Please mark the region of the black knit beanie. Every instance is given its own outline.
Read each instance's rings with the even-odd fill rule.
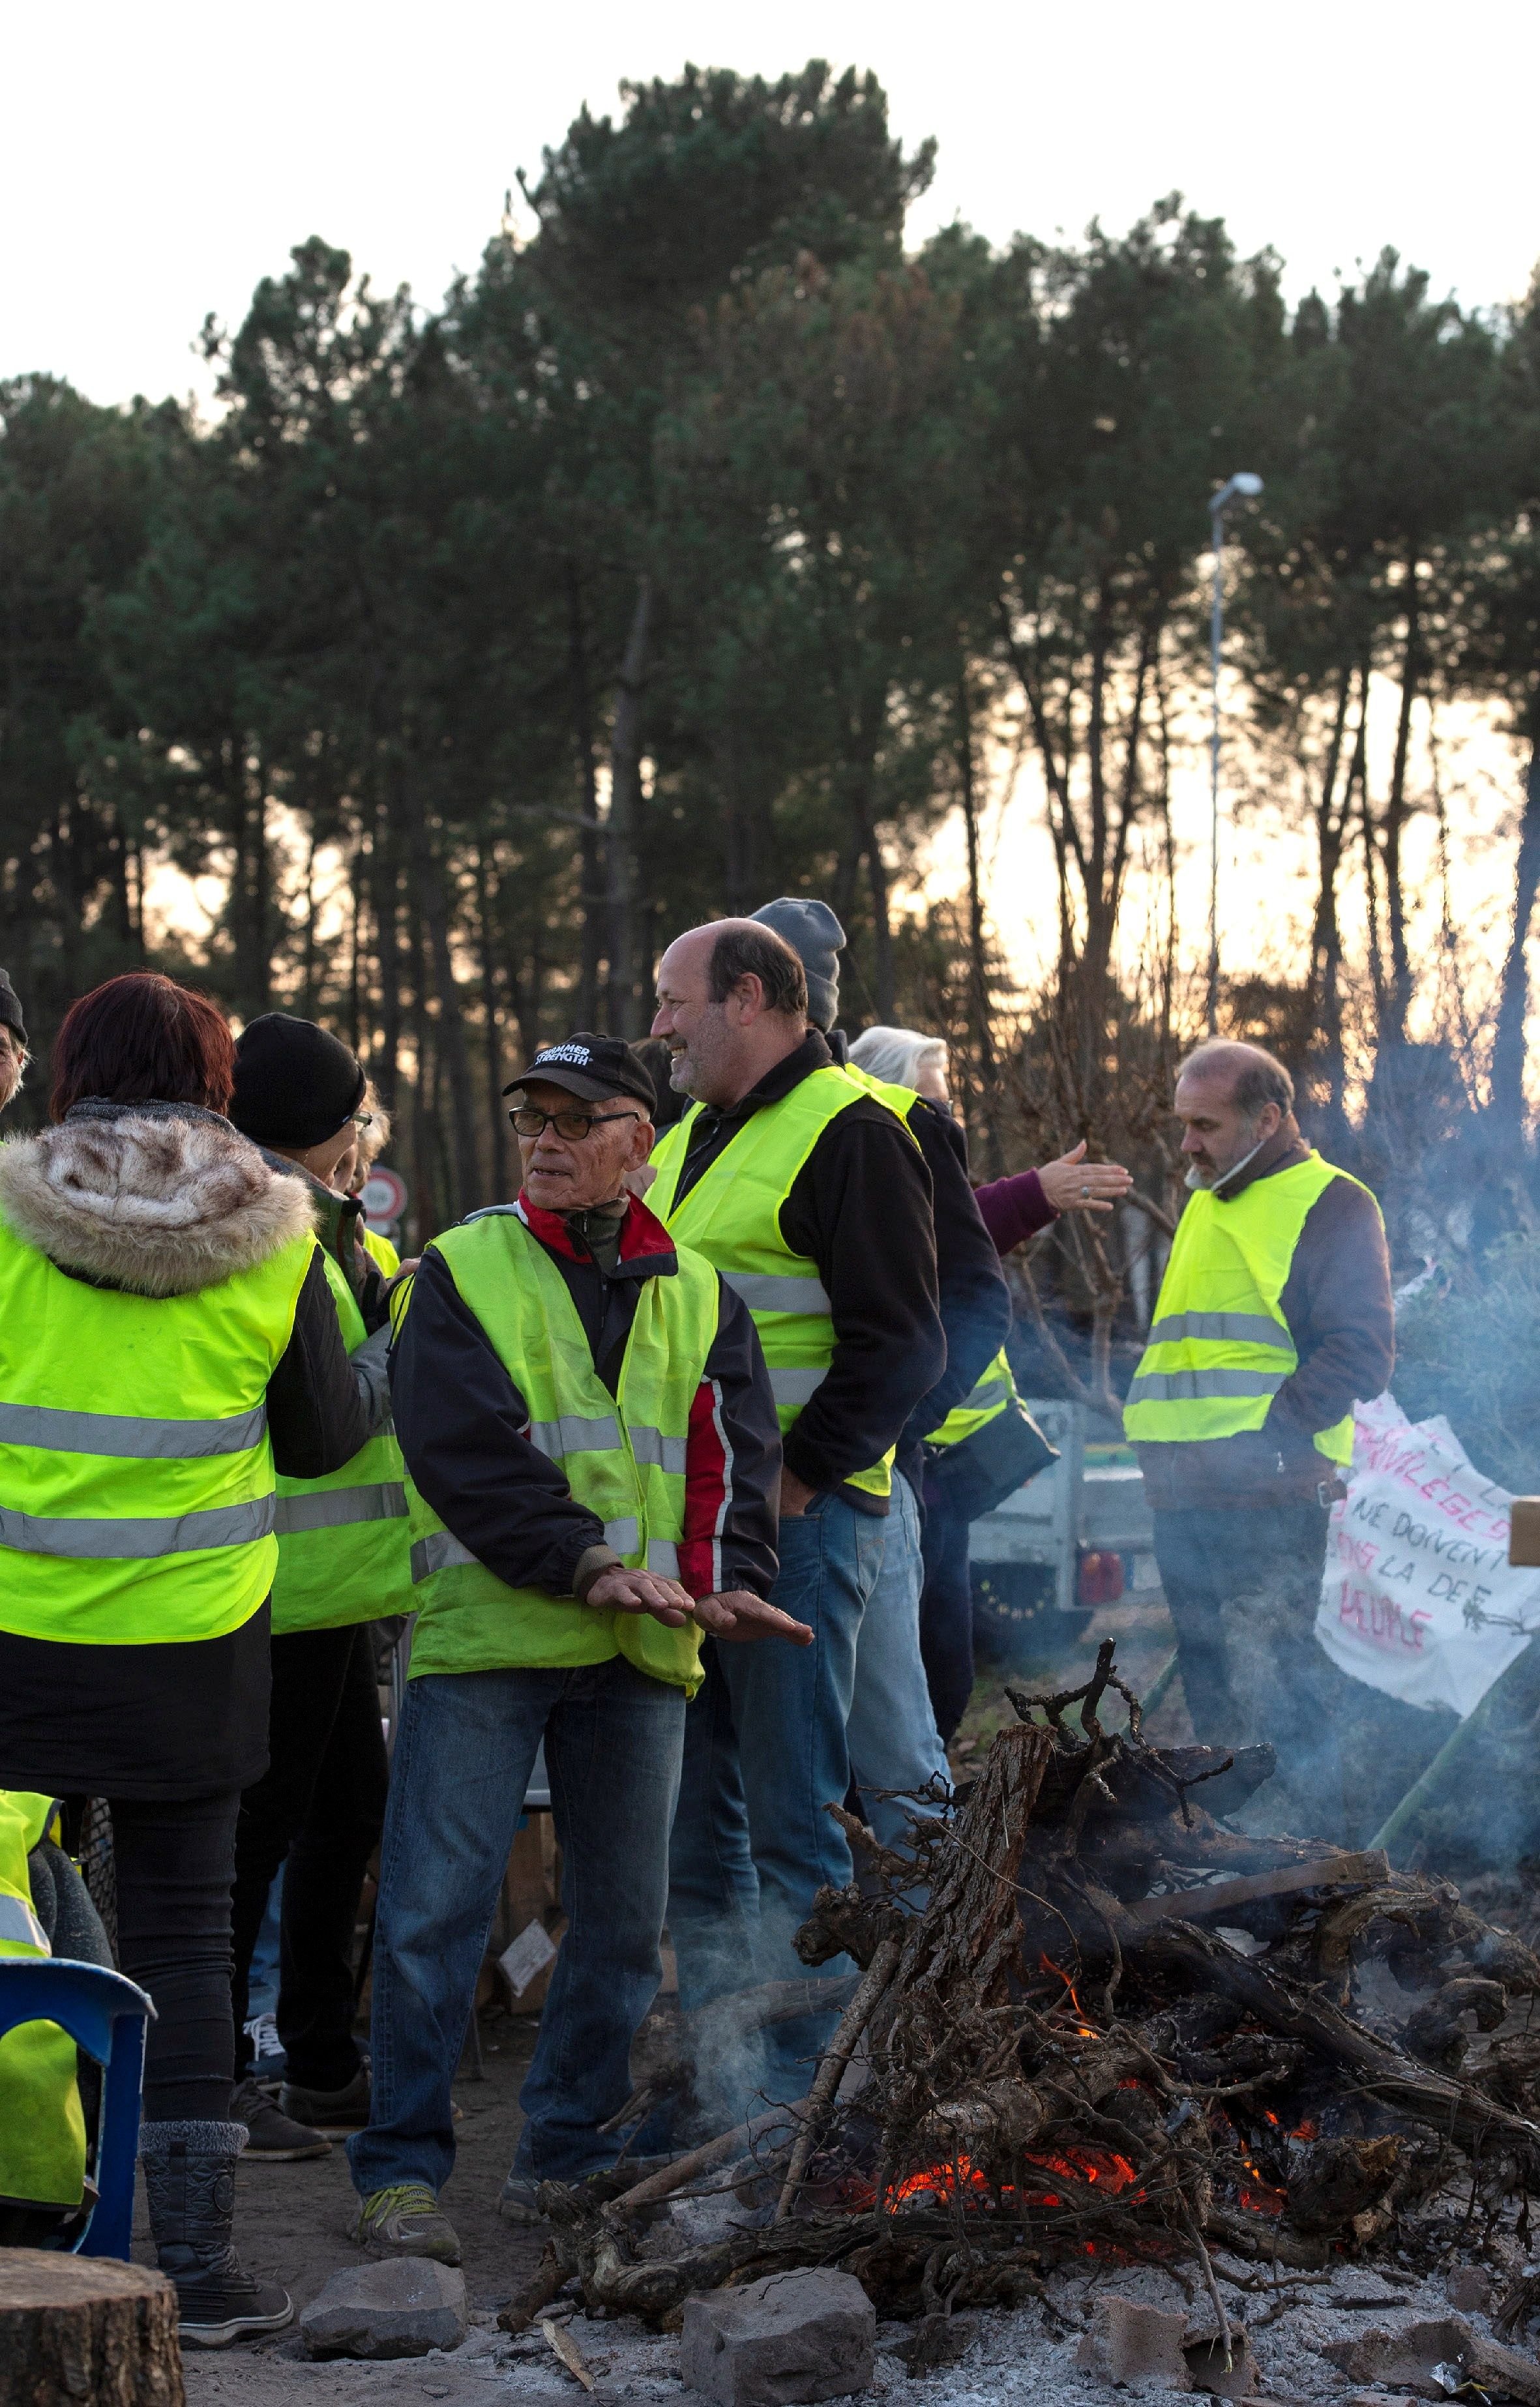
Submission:
[[[0,968],[0,1023],[13,1031],[24,1049],[27,1042],[21,1003],[6,972]]]
[[[803,961],[808,990],[808,1017],[813,1026],[825,1032],[833,1027],[838,1012],[839,953],[846,944],[846,933],[832,908],[819,899],[780,897],[762,907],[750,916],[780,936]]]
[[[235,1089],[228,1115],[235,1127],[256,1143],[291,1151],[304,1151],[335,1136],[358,1110],[365,1090],[365,1074],[352,1051],[326,1030],[307,1020],[276,1012],[260,1016],[248,1025],[236,1043]]]

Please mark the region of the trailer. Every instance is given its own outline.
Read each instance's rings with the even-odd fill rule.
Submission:
[[[1123,1600],[1155,1602],[1161,1588],[1153,1550],[1153,1525],[1135,1456],[1115,1420],[1064,1399],[1028,1400],[1028,1409],[1061,1458],[972,1527],[970,1543],[977,1631],[982,1651],[1005,1659],[1014,1651],[1013,1627],[1052,1613],[1078,1625],[1096,1608]]]

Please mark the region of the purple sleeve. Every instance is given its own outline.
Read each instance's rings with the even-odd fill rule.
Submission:
[[[1037,1171],[1031,1170],[975,1189],[975,1199],[998,1254],[1002,1257],[1060,1217],[1044,1193]]]

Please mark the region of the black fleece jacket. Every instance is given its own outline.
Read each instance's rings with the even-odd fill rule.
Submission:
[[[814,1261],[831,1303],[835,1345],[828,1374],[783,1439],[786,1466],[815,1490],[838,1490],[856,1510],[882,1516],[886,1503],[845,1483],[882,1459],[947,1367],[947,1342],[939,1308],[931,1175],[924,1155],[883,1103],[864,1099],[841,1111],[820,1133],[780,1209],[780,1233],[791,1250]],[[680,1202],[761,1107],[778,1101],[834,1057],[821,1033],[811,1030],[801,1045],[732,1108],[704,1107],[694,1121],[675,1197]]]
[[[900,1444],[899,1462],[914,1479],[912,1465],[920,1443],[968,1395],[1007,1338],[1013,1317],[1010,1296],[994,1243],[985,1225],[969,1179],[966,1134],[948,1111],[925,1098],[918,1098],[907,1118],[931,1175],[940,1313],[947,1339],[946,1371],[911,1415]]]
[[[530,1441],[528,1405],[456,1287],[446,1261],[430,1245],[423,1255],[390,1359],[395,1428],[413,1482],[450,1531],[493,1574],[511,1587],[535,1587],[561,1597],[582,1591],[604,1563],[620,1560],[606,1547],[602,1521],[574,1499],[562,1469]],[[777,1573],[775,1505],[780,1468],[779,1436],[768,1374],[750,1316],[732,1290],[720,1285],[719,1323],[691,1420],[686,1451],[686,1537],[679,1549],[681,1581],[696,1596],[734,1588],[767,1596]],[[621,1225],[619,1257],[606,1272],[590,1248],[581,1217],[545,1213],[522,1201],[517,1209],[567,1283],[603,1385],[615,1394],[642,1284],[649,1277],[677,1275],[677,1255],[661,1222],[634,1201]]]

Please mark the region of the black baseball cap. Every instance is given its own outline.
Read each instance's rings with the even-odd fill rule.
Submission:
[[[649,1118],[656,1107],[656,1091],[649,1071],[623,1039],[579,1031],[559,1043],[543,1048],[533,1058],[520,1076],[503,1090],[505,1095],[519,1095],[531,1083],[541,1082],[559,1087],[585,1102],[598,1103],[622,1093],[644,1103]]]

